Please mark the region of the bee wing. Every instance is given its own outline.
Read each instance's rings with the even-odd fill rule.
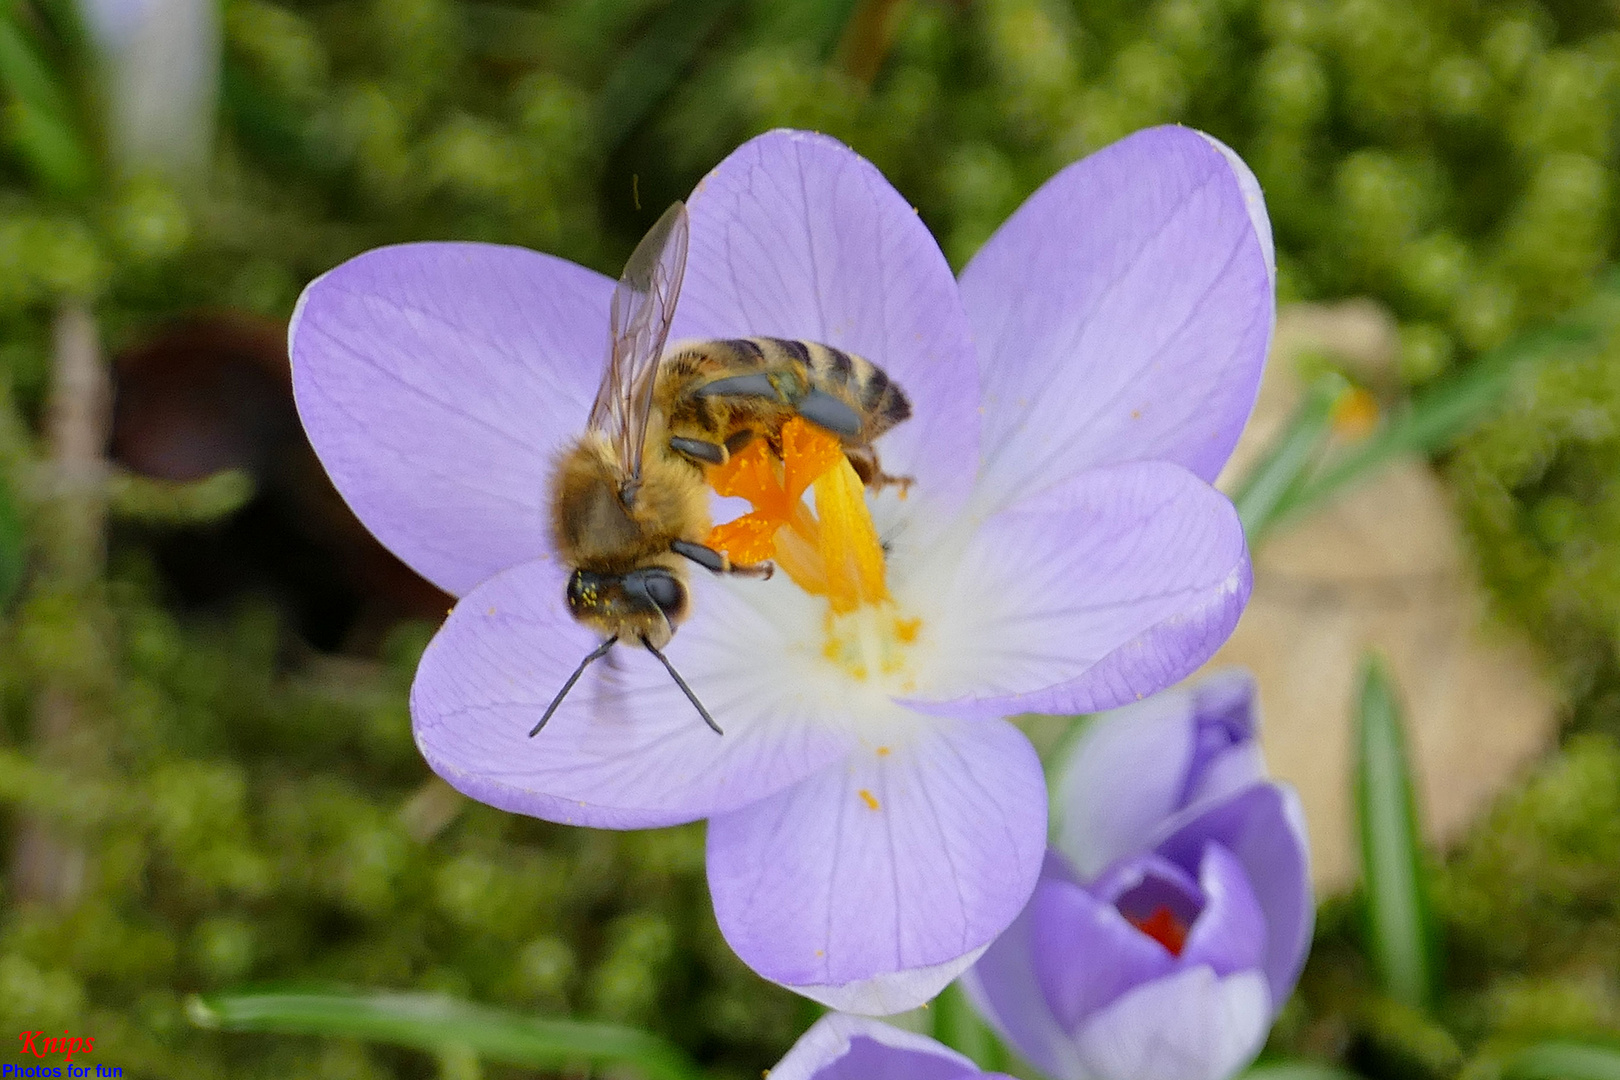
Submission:
[[[639,479],[644,445],[659,360],[664,349],[682,283],[688,251],[688,218],[683,202],[676,202],[660,217],[630,256],[612,299],[609,355],[606,369],[589,417],[588,428],[607,434],[628,480]]]

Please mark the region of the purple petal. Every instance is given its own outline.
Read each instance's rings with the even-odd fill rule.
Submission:
[[[1255,971],[1219,978],[1207,967],[1197,967],[1138,987],[1093,1016],[1077,1034],[1076,1046],[1091,1080],[1228,1080],[1252,1060],[1262,1045],[1272,1019],[1271,1004],[1264,979]]]
[[[1181,807],[1181,798],[1195,750],[1194,696],[1183,689],[1172,689],[1096,717],[1077,741],[1055,783],[1056,844],[1083,879],[1090,880],[1114,862],[1149,845],[1167,819]]]
[[[1182,801],[1183,805],[1217,801],[1266,778],[1267,770],[1258,740],[1257,692],[1253,676],[1247,670],[1234,668],[1214,673],[1200,680],[1191,690],[1198,730],[1197,745]]]
[[[1091,879],[1117,860],[1145,848],[1162,835],[1167,821],[1190,805],[1217,801],[1266,778],[1265,763],[1256,739],[1257,723],[1253,677],[1243,669],[1227,669],[1095,717],[1066,757],[1055,783],[1056,845],[1073,864],[1082,879]]]
[[[1005,1042],[1045,1074],[1063,1080],[1087,1080],[1071,1039],[1052,1012],[1036,974],[1033,916],[1028,906],[1012,924],[958,982],[977,1011]],[[1073,883],[1061,857],[1049,852],[1041,873],[1042,882]]]
[[[872,1080],[878,1076],[888,1080],[952,1080],[983,1075],[970,1059],[924,1036],[890,1026],[867,1018],[834,1013],[822,1017],[807,1031],[769,1073],[773,1080]]]
[[[603,369],[612,281],[569,262],[519,248],[469,243],[422,243],[372,250],[333,269],[307,286],[292,317],[290,344],[296,400],[308,436],[336,486],[363,523],[402,560],[440,587],[458,596],[496,572],[549,550],[548,484],[555,456],[566,440],[583,430],[588,407]]]
[[[1205,899],[1204,909],[1190,928],[1182,953],[1178,958],[1178,967],[1205,965],[1221,976],[1262,967],[1267,935],[1265,919],[1243,867],[1232,854],[1219,844],[1213,842],[1206,846],[1199,872],[1199,884]]]
[[[1227,849],[1241,866],[1266,921],[1266,937],[1262,964],[1273,1001],[1280,1007],[1291,994],[1308,952],[1314,921],[1314,899],[1310,881],[1308,847],[1302,810],[1292,789],[1270,781],[1248,789],[1219,804],[1196,812],[1156,847],[1161,854],[1184,867],[1198,866],[1211,842]]]
[[[1254,401],[1274,319],[1270,235],[1252,176],[1221,144],[1188,128],[1160,127],[1137,133],[1063,170],[1026,201],[972,260],[961,275],[962,294],[976,337],[985,393],[980,497],[988,508],[1002,507],[1103,463],[1148,459],[1171,460],[1212,481],[1230,454]]]
[[[915,477],[918,492],[954,507],[970,491],[978,459],[979,403],[978,375],[967,318],[947,262],[914,210],[870,163],[833,138],[805,132],[773,131],[743,144],[698,184],[690,199],[691,233],[688,271],[671,339],[769,335],[815,341],[853,352],[880,366],[907,393],[914,415],[880,440],[879,447],[886,472]]]
[[[867,745],[788,791],[711,821],[708,842],[710,888],[720,929],[739,956],[762,976],[847,1011],[892,1012],[919,1006],[964,969],[1019,914],[1034,886],[1042,861],[1046,824],[1045,790],[1038,759],[1024,736],[1004,721],[980,723],[923,722],[883,746]]]
[[[1166,948],[1130,924],[1113,905],[1068,882],[1042,880],[1031,901],[1031,953],[1036,980],[1054,1017],[1067,1031],[1077,1030],[1087,1017],[1136,986],[1171,972],[1176,960]]]
[[[580,660],[599,644],[593,633],[570,618],[564,602],[566,571],[549,560],[535,560],[490,578],[461,601],[424,653],[411,694],[417,744],[432,768],[468,796],[506,810],[560,822],[614,828],[657,827],[735,809],[788,787],[846,754],[853,741],[782,677],[785,645],[777,625],[724,584],[693,578],[692,614],[665,651],[726,732],[711,732],[657,661],[641,650],[619,645],[585,674],[539,736],[527,735]]]
[[[930,713],[971,718],[999,717],[1021,712],[1069,713],[1098,711],[1148,696],[1197,669],[1230,634],[1248,596],[1251,578],[1241,525],[1228,499],[1177,465],[1147,461],[1090,470],[1066,485],[985,521],[969,544],[945,605],[962,615],[954,637],[941,647],[949,662],[931,677],[942,690],[907,705]]]

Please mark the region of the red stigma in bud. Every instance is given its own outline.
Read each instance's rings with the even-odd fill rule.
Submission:
[[[1185,945],[1188,929],[1166,905],[1160,904],[1146,917],[1127,916],[1128,921],[1140,931],[1160,944],[1173,956],[1179,956]]]

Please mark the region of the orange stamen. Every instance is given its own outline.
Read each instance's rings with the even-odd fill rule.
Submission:
[[[708,545],[724,552],[735,562],[752,563],[772,559],[805,591],[827,597],[834,613],[842,614],[887,600],[883,551],[865,501],[865,488],[849,463],[837,438],[796,418],[784,425],[781,438],[782,456],[778,459],[763,440],[757,440],[709,473],[709,482],[720,495],[741,497],[752,503],[753,511],[711,530]],[[802,496],[813,487],[816,513],[812,515]]]

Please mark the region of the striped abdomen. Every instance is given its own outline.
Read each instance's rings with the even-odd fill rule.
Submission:
[[[828,345],[791,339],[756,337],[710,341],[681,346],[661,361],[656,401],[663,407],[673,433],[704,433],[710,440],[726,443],[747,432],[775,440],[783,423],[798,414],[837,433],[847,445],[863,448],[910,415],[910,404],[904,393],[881,368],[864,358]],[[820,392],[848,407],[843,412],[816,395]]]

